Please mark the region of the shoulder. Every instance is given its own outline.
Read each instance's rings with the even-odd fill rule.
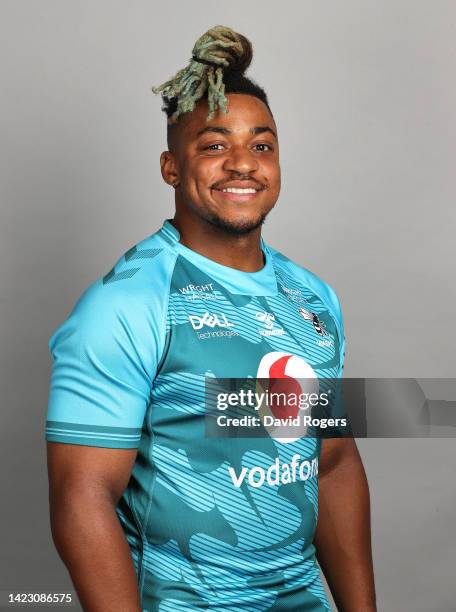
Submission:
[[[146,294],[148,298],[151,293],[159,293],[168,282],[173,269],[176,258],[176,254],[161,237],[160,233],[156,232],[129,248],[116,262],[108,272],[96,280],[94,284],[98,286],[103,294],[103,288],[107,295],[137,298]]]
[[[303,284],[319,297],[320,299],[337,318],[341,324],[342,318],[340,302],[336,293],[332,286],[313,272],[301,265],[295,262],[280,252],[269,245],[266,245],[272,256],[274,265],[277,270]]]
[[[156,335],[161,335],[162,322],[170,280],[174,267],[176,255],[166,244],[157,232],[129,248],[115,263],[108,272],[100,276],[85,289],[76,302],[66,321],[52,335],[49,342],[51,348],[55,341],[65,335],[77,333],[79,337],[98,338],[99,342],[111,338],[116,329],[124,335],[131,332],[136,336],[150,336],[150,330],[155,331]]]

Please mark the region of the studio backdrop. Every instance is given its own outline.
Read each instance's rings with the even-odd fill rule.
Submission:
[[[160,99],[150,89],[178,70],[198,36],[215,24],[225,24],[246,35],[254,45],[254,59],[247,73],[266,89],[279,132],[282,184],[280,199],[263,227],[266,241],[328,282],[340,297],[346,328],[346,377],[449,379],[455,376],[455,252],[456,190],[454,164],[456,153],[456,8],[455,3],[414,1],[319,3],[306,0],[282,2],[177,2],[50,0],[2,0],[0,25],[1,227],[1,446],[0,592],[75,592],[52,543],[48,515],[44,431],[51,361],[47,343],[52,332],[65,320],[79,295],[132,245],[158,229],[174,212],[174,193],[161,179],[158,156],[166,147],[166,125]],[[370,437],[357,439],[370,484],[374,564],[379,612],[448,612],[454,608],[455,531],[454,526],[456,445],[450,431],[446,437]],[[446,400],[438,382],[433,391],[435,401]]]

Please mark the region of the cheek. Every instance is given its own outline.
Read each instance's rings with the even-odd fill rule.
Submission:
[[[265,174],[269,179],[271,184],[276,185],[280,185],[281,178],[281,174],[280,165],[276,162],[270,162],[265,168]]]
[[[278,185],[280,188],[281,182],[281,170],[280,165],[277,170],[277,179]]]
[[[265,173],[272,177],[277,176],[280,172],[280,165],[278,160],[278,156],[274,155],[270,155],[261,159],[260,160],[260,165]]]
[[[192,184],[198,188],[205,188],[209,187],[217,181],[223,173],[222,169],[222,163],[220,160],[212,159],[198,159],[189,164],[187,175],[188,181],[190,185]]]

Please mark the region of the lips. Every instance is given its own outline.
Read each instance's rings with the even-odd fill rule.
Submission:
[[[212,188],[222,199],[238,203],[248,202],[256,198],[260,192],[261,192],[267,188],[255,181],[247,180],[242,181],[232,181],[215,186]]]
[[[232,188],[223,188],[226,190],[218,189],[213,189],[212,191],[215,196],[216,193],[216,198],[221,199],[225,201],[230,201],[236,203],[247,203],[258,198],[263,189],[257,190],[254,188],[249,188],[243,189],[230,187]]]
[[[254,188],[243,188],[231,187],[227,187],[220,190],[224,193],[234,193],[243,194],[250,193],[255,194],[258,190]]]
[[[241,181],[232,181],[213,186],[212,189],[217,191],[226,192],[229,190],[228,192],[236,193],[240,190],[244,191],[251,194],[253,189],[256,192],[263,191],[266,187],[260,184],[255,181],[249,180],[245,180]]]

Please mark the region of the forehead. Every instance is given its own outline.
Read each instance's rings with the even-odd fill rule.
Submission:
[[[200,100],[193,111],[182,116],[182,122],[180,131],[182,136],[186,139],[192,140],[198,138],[200,131],[206,127],[222,127],[234,133],[251,133],[251,129],[257,127],[270,127],[276,134],[277,132],[274,120],[265,104],[259,99],[254,96],[243,94],[227,94],[228,102],[227,107],[228,113],[226,114],[218,109],[215,111],[214,116],[211,120],[207,121],[208,109],[208,104],[207,99]]]

